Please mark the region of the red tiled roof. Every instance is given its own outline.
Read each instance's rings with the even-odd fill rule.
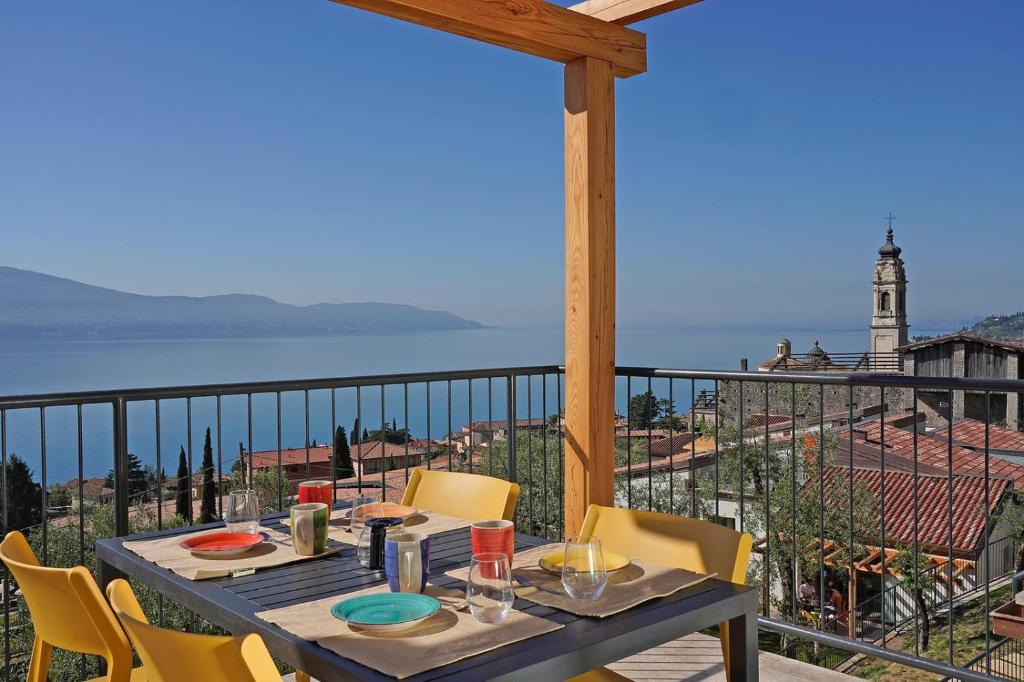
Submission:
[[[903,345],[895,350],[900,351],[913,351],[921,348],[955,342],[965,342],[974,343],[1018,353],[1024,351],[1024,345],[1016,342],[1009,342],[985,338],[962,331],[947,335]]]
[[[984,479],[974,476],[954,476],[952,480],[952,542],[954,555],[974,554],[986,533],[984,512],[985,494]],[[917,491],[918,518],[917,535],[923,550],[944,554],[949,551],[949,509],[948,482],[946,476],[918,476]],[[886,471],[884,505],[886,546],[909,545],[914,541],[914,475],[899,471]],[[853,479],[873,494],[879,507],[879,529],[881,526],[881,490],[882,476],[879,470],[854,468]],[[992,479],[989,485],[989,513],[993,514],[1009,485],[1008,480]],[[843,485],[835,477],[838,467],[829,467],[825,472],[825,488]],[[871,544],[879,543],[879,539],[864,538]],[[846,493],[837,491],[838,496]]]
[[[974,419],[965,419],[953,424],[953,439],[955,443],[980,448],[985,448],[985,422]],[[1010,450],[1020,450],[1024,454],[1024,432],[1021,432],[990,424],[989,429],[989,449]],[[948,438],[949,429],[947,428],[935,432],[935,437]]]
[[[786,424],[790,424],[791,420],[790,415],[756,413],[750,417],[744,428],[764,427],[767,423],[768,427]]]
[[[649,447],[646,442],[642,443],[642,449],[644,454],[648,454],[653,457],[666,457],[683,453],[689,454],[691,450],[691,445],[696,439],[696,435],[691,432],[683,432],[675,434],[670,438],[662,438],[653,442]]]
[[[274,467],[278,466],[278,451],[276,450],[258,451],[244,455],[251,460],[251,466],[257,469]],[[306,448],[302,448],[284,449],[280,451],[282,466],[306,464]],[[332,446],[324,445],[309,447],[309,461],[312,463],[329,461],[332,455]]]
[[[919,462],[947,471],[950,454],[952,458],[952,470],[955,475],[968,474],[983,475],[985,471],[985,458],[983,453],[955,445],[950,449],[947,440],[928,434],[917,434],[917,456]],[[892,452],[912,460],[914,456],[914,433],[890,426],[887,422],[884,433],[884,441],[886,453]],[[996,457],[989,457],[989,475],[994,478],[1004,478],[1012,480],[1018,488],[1024,488],[1024,466]],[[855,439],[880,446],[882,442],[882,430],[880,421],[876,420],[854,425]]]

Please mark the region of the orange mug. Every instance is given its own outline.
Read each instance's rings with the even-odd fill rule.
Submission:
[[[504,553],[507,557],[511,568],[514,554],[514,525],[512,521],[506,520],[487,520],[473,523],[471,527],[471,551],[473,555],[487,553]]]
[[[332,505],[333,485],[331,481],[317,480],[301,482],[298,487],[299,502],[302,504],[309,503],[323,503],[329,506]]]

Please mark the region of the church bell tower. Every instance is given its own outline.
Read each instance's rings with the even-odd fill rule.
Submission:
[[[896,348],[908,344],[909,338],[906,311],[906,289],[907,281],[903,262],[900,256],[902,249],[894,244],[891,217],[885,244],[878,251],[879,257],[876,262],[873,286],[873,312],[871,328],[872,337],[870,350],[874,353],[893,353]]]

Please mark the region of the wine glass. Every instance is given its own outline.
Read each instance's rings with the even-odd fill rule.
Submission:
[[[225,510],[225,522],[227,530],[231,532],[256,533],[260,519],[257,494],[255,490],[238,490],[230,492],[227,506]]]
[[[598,538],[592,537],[566,541],[562,569],[562,584],[567,594],[574,599],[587,600],[595,600],[600,597],[607,585],[608,581],[601,544]]]
[[[511,573],[507,555],[498,552],[474,554],[471,559],[466,591],[466,597],[470,612],[478,622],[491,624],[501,622],[510,612],[515,596],[512,586]]]

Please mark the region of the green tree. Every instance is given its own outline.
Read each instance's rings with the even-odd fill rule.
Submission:
[[[561,525],[563,498],[561,494],[562,464],[559,455],[558,437],[554,436],[544,438],[543,434],[519,432],[516,437],[516,455],[515,462],[516,480],[522,488],[517,506],[515,520],[517,531],[557,541],[561,540]],[[471,466],[469,461],[453,460],[453,467],[474,473],[489,475],[508,480],[508,441],[495,441],[482,454],[480,464]]]
[[[7,522],[3,527],[5,533],[11,530],[21,530],[38,525],[42,519],[42,513],[41,486],[33,481],[33,473],[26,463],[16,453],[11,453],[8,458],[6,468],[6,479],[8,510]]]
[[[126,457],[128,493],[130,504],[147,501],[151,498],[150,493],[151,482],[148,478],[147,473],[138,457],[133,453],[129,452]],[[115,488],[115,475],[114,470],[110,469],[104,480],[104,485],[109,488]]]
[[[208,523],[216,520],[216,490],[214,482],[214,475],[213,452],[211,440],[211,430],[208,426],[205,435],[202,463],[201,467],[202,483],[200,517],[200,523]]]
[[[914,593],[918,606],[917,611],[917,621],[915,625],[915,637],[919,637],[921,651],[926,651],[929,645],[930,635],[930,609],[925,597],[925,592],[934,590],[936,581],[934,568],[929,569],[930,562],[923,552],[918,551],[915,562],[915,554],[912,547],[906,547],[901,549],[897,555],[892,558],[888,568],[895,574],[902,579],[902,585]]]
[[[56,484],[51,484],[48,489],[47,494],[47,503],[49,509],[68,507],[72,504],[72,499],[68,490],[64,485]]]
[[[353,425],[352,430],[350,433],[350,441],[352,445],[356,445],[359,441],[360,429],[360,419],[356,418]]]
[[[397,429],[394,423],[391,425],[384,424],[384,441],[392,444],[401,445],[414,439],[407,428]],[[381,440],[381,432],[378,428],[377,430],[370,431],[363,437],[363,442],[375,442]]]
[[[651,428],[653,424],[662,414],[662,403],[652,391],[648,391],[629,397],[627,413],[629,425],[633,428]]]
[[[190,474],[184,447],[180,446],[176,485],[176,514],[182,519],[190,522],[192,517],[192,508],[190,502],[190,489],[191,485]]]
[[[290,504],[292,494],[291,485],[283,469],[275,466],[268,468],[257,468],[252,470],[249,475],[250,480],[246,483],[240,472],[232,472],[232,486],[238,489],[248,484],[248,488],[256,491],[261,513],[274,510],[284,511]]]
[[[333,455],[333,463],[336,478],[340,479],[349,478],[355,476],[355,471],[344,427],[338,425],[334,434]]]

